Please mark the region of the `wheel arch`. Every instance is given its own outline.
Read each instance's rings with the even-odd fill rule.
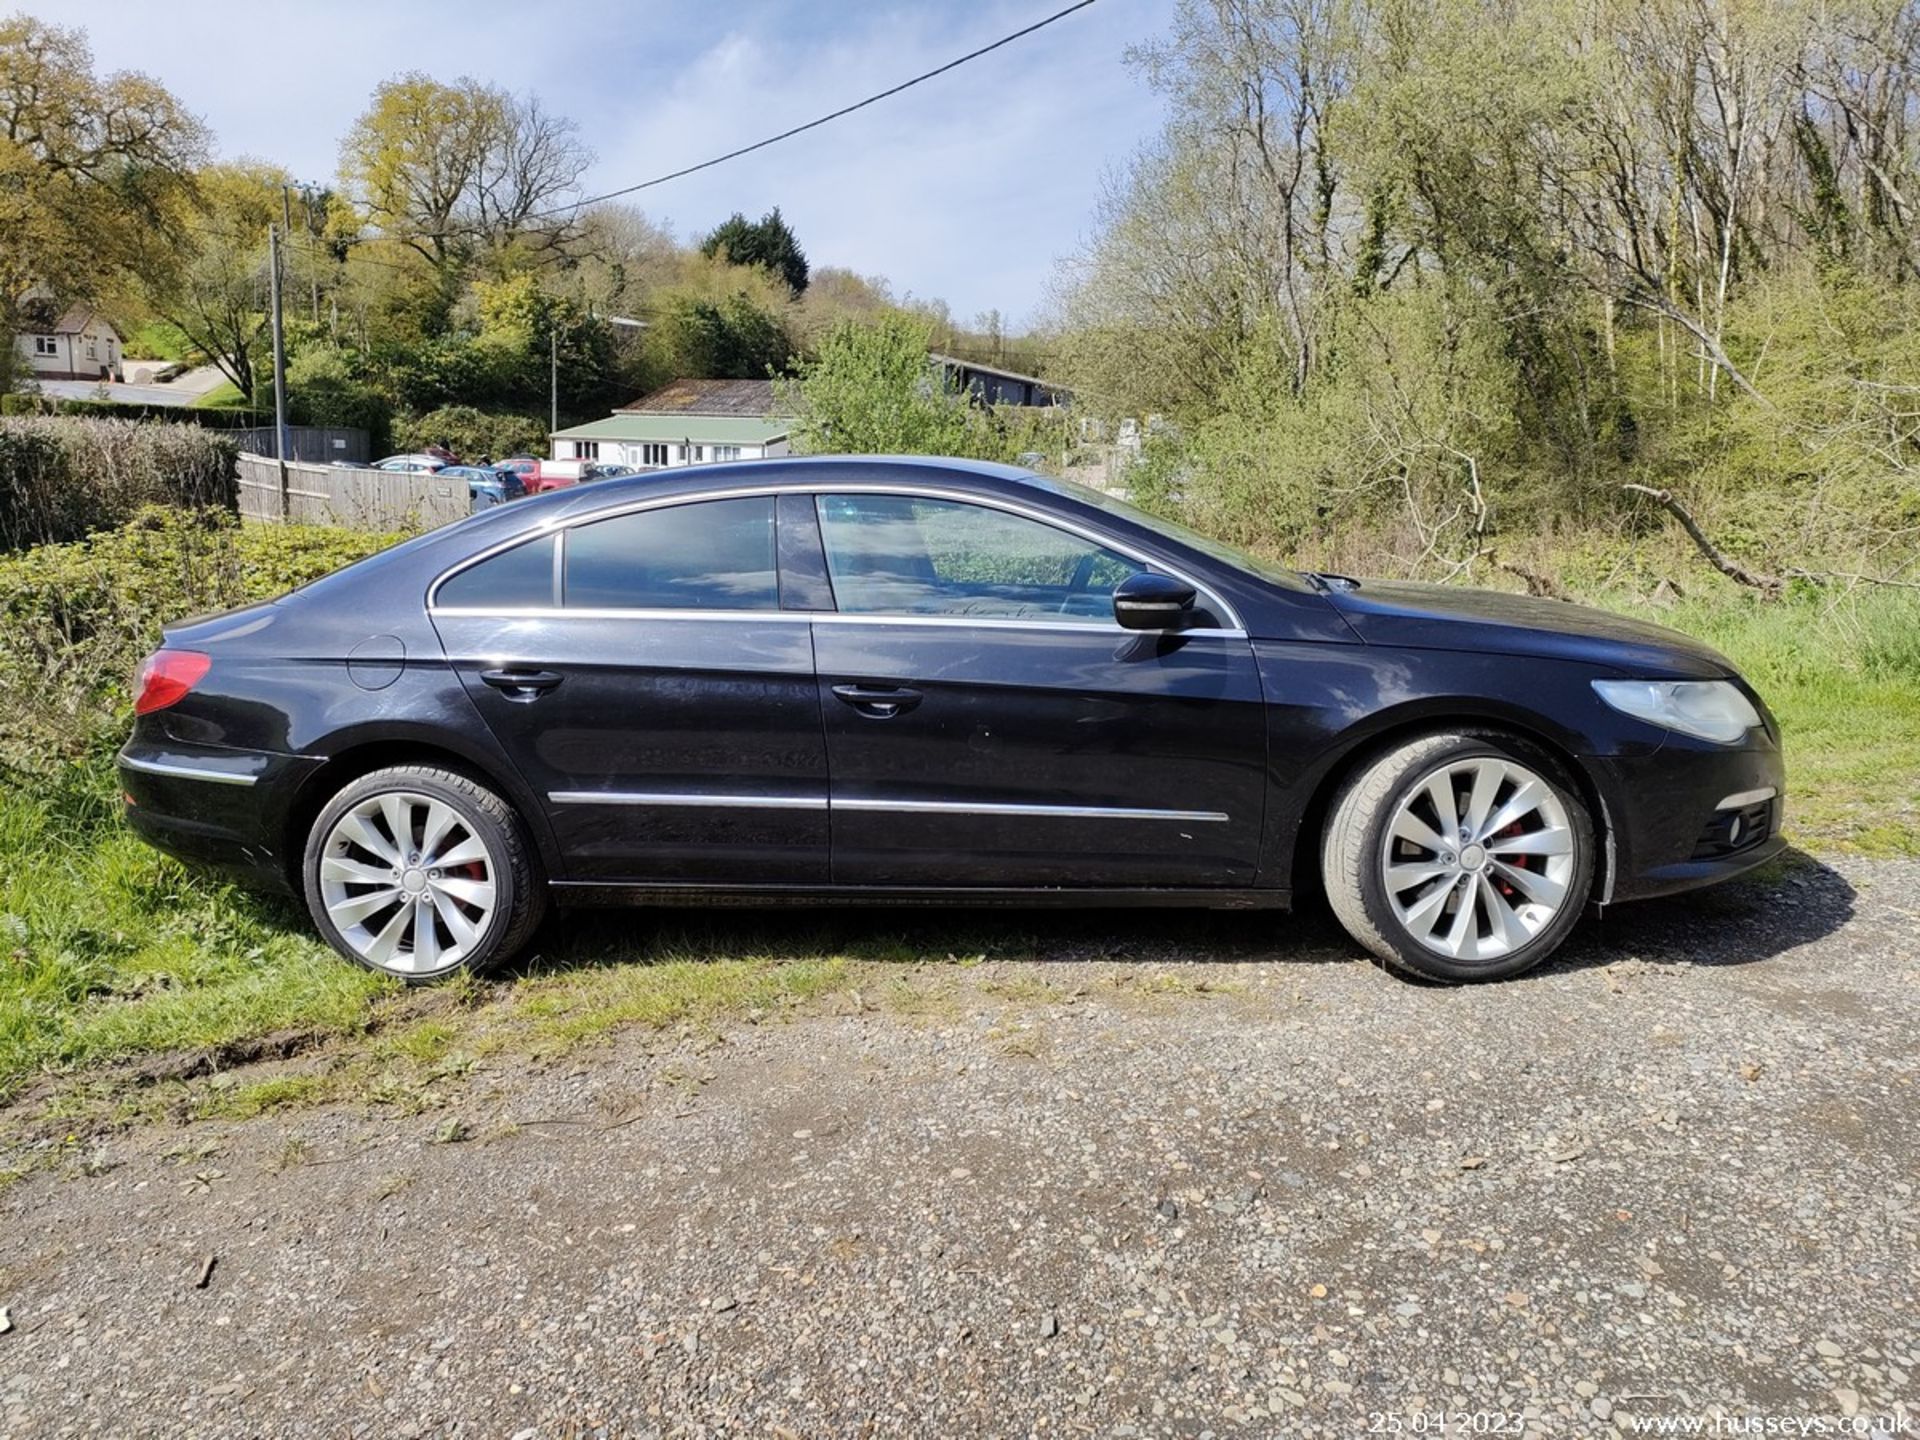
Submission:
[[[1348,778],[1389,751],[1428,735],[1449,733],[1480,734],[1517,740],[1543,751],[1572,779],[1595,825],[1595,873],[1590,902],[1604,904],[1611,897],[1615,870],[1614,820],[1605,796],[1576,753],[1552,733],[1552,728],[1506,712],[1463,709],[1438,713],[1426,709],[1419,714],[1398,716],[1356,738],[1319,774],[1296,828],[1289,870],[1294,893],[1323,891],[1320,842],[1336,795]]]
[[[457,772],[495,791],[512,807],[524,825],[547,876],[556,874],[558,858],[548,827],[519,777],[502,763],[437,740],[401,735],[359,738],[334,751],[302,780],[286,812],[282,848],[288,879],[296,894],[302,893],[301,867],[309,832],[316,817],[329,800],[354,781],[377,770],[401,765],[428,765]]]

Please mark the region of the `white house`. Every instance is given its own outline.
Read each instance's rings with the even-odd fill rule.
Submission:
[[[618,410],[605,419],[559,431],[552,436],[552,459],[618,463],[642,470],[723,461],[762,458],[789,454],[788,419],[772,413],[778,408],[771,380],[718,380],[690,379],[676,381]]]
[[[71,380],[118,379],[121,371],[122,341],[117,329],[89,306],[76,303],[57,316],[49,309],[29,305],[27,319],[16,340],[21,356],[35,378]]]

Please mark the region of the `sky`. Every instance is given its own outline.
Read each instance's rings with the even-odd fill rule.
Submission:
[[[220,157],[271,160],[309,183],[335,176],[339,141],[381,80],[411,69],[538,93],[548,108],[575,119],[597,157],[585,184],[595,194],[676,169],[798,124],[954,58],[1062,8],[1066,0],[893,0],[588,0],[500,3],[489,0],[265,0],[242,6],[145,0],[25,0],[29,13],[88,31],[98,70],[139,69],[159,80],[212,127]],[[1122,59],[1125,48],[1168,27],[1174,0],[1099,0],[1091,7],[946,75],[808,134],[631,199],[686,239],[740,210],[752,218],[778,204],[813,263],[887,276],[897,295],[946,299],[962,324],[991,306],[1017,328],[1041,318],[1057,263],[1089,236],[1104,178],[1160,127],[1162,103]]]

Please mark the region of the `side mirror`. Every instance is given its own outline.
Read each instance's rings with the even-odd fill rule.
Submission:
[[[1129,577],[1118,585],[1113,594],[1114,618],[1123,629],[1148,631],[1173,630],[1182,626],[1196,599],[1195,589],[1184,582],[1163,574],[1144,572]]]

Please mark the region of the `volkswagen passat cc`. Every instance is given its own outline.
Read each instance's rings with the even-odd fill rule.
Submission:
[[[1391,966],[1449,982],[1512,976],[1552,954],[1585,909],[1721,881],[1777,853],[1783,769],[1776,723],[1726,659],[1680,634],[1572,605],[1450,588],[1291,573],[1095,493],[1010,468],[953,461],[821,457],[709,466],[579,487],[485,512],[362,561],[278,600],[172,627],[138,676],[135,729],[119,760],[128,818],[156,846],[292,890],[330,944],[359,963],[417,982],[496,963],[523,947],[549,902],[652,903],[726,899],[1284,907],[1298,888],[1322,884],[1353,939]]]

